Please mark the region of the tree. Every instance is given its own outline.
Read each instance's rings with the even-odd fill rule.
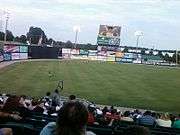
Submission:
[[[73,43],[72,42],[68,40],[69,41],[67,41],[65,46],[68,48],[73,48]]]
[[[149,52],[149,55],[153,55],[153,51],[152,48]]]
[[[20,37],[16,36],[14,39],[14,41],[23,43],[27,43],[27,39],[25,35],[21,35]]]
[[[146,49],[144,48],[141,49],[141,54],[144,55],[145,55],[145,53]]]
[[[27,41],[27,37],[25,35],[21,35],[20,38],[20,42],[22,43],[26,43]]]
[[[164,60],[168,62],[170,62],[170,58],[168,54],[166,53],[164,57]]]
[[[178,54],[177,56],[176,53],[174,53],[171,59],[172,62],[175,63],[176,63],[176,56],[178,61],[177,62],[179,65],[180,59],[180,55]]]
[[[7,30],[6,33],[7,34],[6,37],[6,41],[13,41],[14,39],[14,37],[11,31]],[[3,38],[3,40],[4,40],[4,39]]]
[[[56,41],[51,38],[49,38],[48,40],[47,38],[46,44],[52,45],[51,44],[53,43],[51,42],[55,42]]]
[[[125,46],[124,50],[121,52],[127,53],[128,51],[128,47]]]
[[[4,34],[5,36],[4,32],[0,32],[0,40],[4,40]]]
[[[162,58],[163,56],[162,51],[159,50],[158,52],[158,56]]]
[[[40,38],[42,37],[42,43],[46,43],[47,39],[47,38],[44,32],[41,28],[37,27],[33,27],[31,26],[28,33],[27,34],[27,40],[31,42],[30,43],[34,44],[38,44]]]

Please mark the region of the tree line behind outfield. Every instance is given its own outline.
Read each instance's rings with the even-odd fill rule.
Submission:
[[[42,44],[52,45],[57,47],[66,48],[75,48],[74,44],[70,41],[68,40],[67,42],[57,41],[53,40],[55,39],[49,38],[47,37],[45,33],[41,28],[37,27],[30,26],[29,30],[26,35],[14,36],[12,32],[8,30],[7,31],[7,41],[13,41],[23,43],[27,43],[28,40],[31,44],[38,44],[40,38],[42,38]],[[158,50],[158,54],[156,54],[168,62],[176,62],[176,51],[174,50]],[[87,50],[95,50],[97,49],[97,45],[93,45],[89,43],[85,44],[78,44],[77,43],[76,48]],[[143,48],[139,48],[137,49],[141,49],[141,54],[144,55],[146,50],[149,50],[149,54],[147,55],[153,55],[153,49]],[[132,47],[124,46],[124,48],[123,52],[127,53],[128,51],[128,49],[135,49],[135,47]],[[3,41],[4,39],[5,34],[4,32],[0,32],[0,41]],[[174,53],[172,57],[167,53],[164,55],[163,56],[162,52],[169,52]],[[178,55],[178,60],[180,59],[180,55]],[[2,51],[2,48],[0,48],[0,51]]]

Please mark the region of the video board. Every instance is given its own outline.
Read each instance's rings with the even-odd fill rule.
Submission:
[[[99,31],[97,39],[97,44],[100,45],[115,46],[119,46],[120,44],[120,39],[121,27],[119,26],[114,26],[104,25],[100,25]]]

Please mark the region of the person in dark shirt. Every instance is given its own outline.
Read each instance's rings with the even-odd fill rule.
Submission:
[[[150,135],[150,132],[148,128],[141,126],[128,126],[130,127],[126,128],[123,134],[124,135]]]
[[[55,90],[50,97],[51,97],[52,101],[52,106],[59,106],[60,104],[60,95],[58,89],[55,89]]]
[[[86,132],[86,126],[88,119],[88,111],[86,107],[81,103],[76,101],[77,102],[68,102],[65,104],[63,106],[60,110],[58,114],[58,118],[56,122],[52,122],[45,126],[41,132],[40,135],[90,135],[90,133]]]

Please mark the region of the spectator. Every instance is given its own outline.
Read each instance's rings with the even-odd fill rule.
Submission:
[[[89,125],[93,125],[95,121],[94,114],[94,108],[93,108],[89,106],[88,109],[89,113],[88,111],[88,123]]]
[[[146,111],[142,117],[138,119],[138,123],[144,125],[152,125],[152,127],[155,123],[155,118],[151,116],[151,112],[150,111]]]
[[[178,118],[176,118],[176,120],[174,122],[172,127],[175,128],[179,128],[180,130],[180,113]]]
[[[135,111],[134,109],[133,116],[132,114],[134,121],[135,121],[141,117],[142,115],[142,114],[137,108]]]
[[[108,111],[109,111],[106,105],[102,110],[104,116]]]
[[[150,135],[150,132],[148,128],[141,126],[128,126],[130,127],[126,128],[123,134],[124,135]]]
[[[134,121],[130,116],[131,112],[130,114],[130,111],[125,111],[123,117],[121,117],[122,122],[123,121],[127,121],[132,122]]]
[[[111,121],[112,119],[115,120],[120,120],[120,116],[117,112],[117,109],[111,109],[111,112],[110,113],[106,113],[105,117]]]
[[[171,127],[172,123],[170,119],[169,114],[165,113],[166,114],[162,114],[159,119],[156,120],[156,124],[159,126],[166,127]]]
[[[3,118],[11,118],[15,120],[21,120],[23,118],[19,116],[20,115],[8,113],[4,112],[0,112],[0,116],[1,120]]]
[[[45,97],[43,97],[42,101],[48,103],[51,107],[52,101],[52,100],[50,96],[51,96],[51,93],[49,92],[47,92]]]
[[[91,133],[87,132],[86,134],[86,130],[85,127],[87,123],[88,117],[88,112],[85,106],[79,102],[75,101],[77,102],[69,102],[65,104],[64,105],[60,110],[58,116],[57,122],[56,123],[54,122],[49,123],[48,125],[44,127],[40,134],[41,135],[72,135],[70,134],[79,135],[85,135],[85,134],[89,135]]]
[[[51,97],[52,101],[52,106],[55,106],[60,105],[60,95],[58,89],[54,89],[56,90],[52,93]]]
[[[70,95],[69,97],[69,101],[75,101],[76,100],[76,96],[74,95]]]
[[[13,132],[11,128],[1,128],[0,131],[0,135],[13,135]]]
[[[44,107],[44,103],[40,102],[36,101],[38,102],[34,101],[32,103],[34,107],[33,110],[33,112],[42,113],[44,112],[44,108],[42,107]]]
[[[8,113],[17,112],[19,111],[20,104],[21,106],[20,101],[20,97],[14,96],[12,96],[7,99],[5,104],[4,105],[2,110],[5,112],[10,112]]]

